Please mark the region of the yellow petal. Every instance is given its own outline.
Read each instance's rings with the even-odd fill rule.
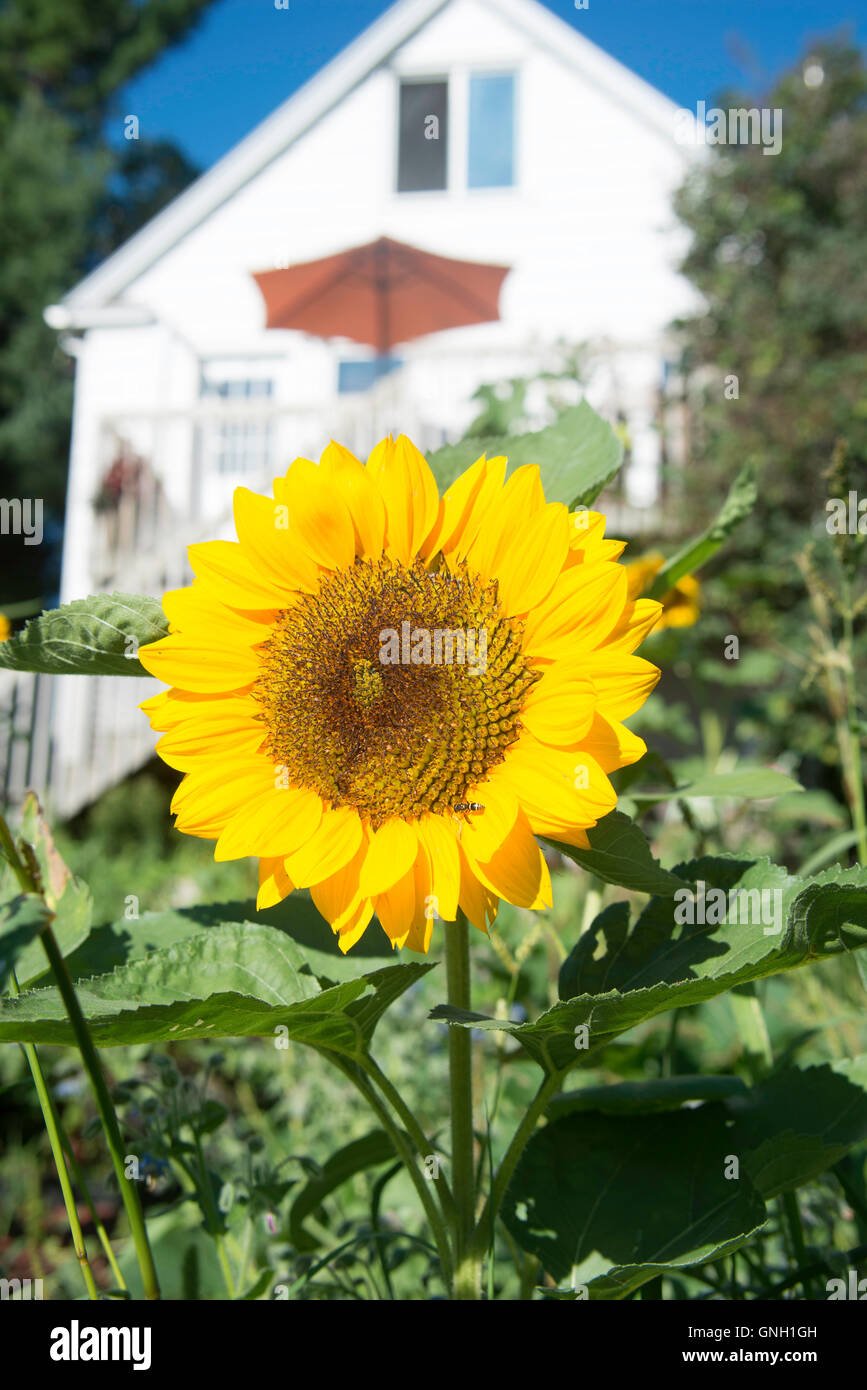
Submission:
[[[586,508],[579,508],[570,514],[570,549],[581,551],[591,548],[595,548],[604,537],[606,522],[605,514]]]
[[[506,456],[498,456],[492,459],[483,458],[480,462],[483,472],[483,480],[478,488],[473,481],[472,497],[468,505],[463,506],[460,518],[456,518],[451,537],[439,543],[444,555],[460,560],[466,557],[478,534],[479,530],[502,488],[507,462]]]
[[[349,510],[355,533],[355,550],[357,554],[376,560],[381,555],[385,539],[386,517],[384,501],[361,461],[343,446],[331,441],[321,456],[320,467],[326,479],[332,483]]]
[[[188,560],[195,576],[205,584],[215,597],[228,606],[244,610],[264,610],[289,606],[297,601],[299,589],[313,590],[318,582],[315,578],[310,584],[297,584],[251,558],[238,542],[216,540],[188,546]]]
[[[409,871],[418,854],[418,833],[414,826],[398,818],[391,818],[373,833],[361,873],[360,886],[363,895],[374,897],[388,889]]]
[[[597,701],[596,691],[592,682],[578,677],[567,679],[558,678],[558,669],[556,665],[547,670],[528,692],[521,711],[521,723],[542,743],[564,746],[578,741],[590,728]]]
[[[288,513],[289,537],[320,565],[327,569],[346,568],[352,564],[356,551],[355,530],[348,506],[339,491],[317,465],[310,460],[298,458],[292,464],[283,478],[274,479],[274,497]]]
[[[274,906],[294,892],[295,886],[286,872],[283,857],[261,859],[259,863],[259,889],[257,897],[257,910],[262,911]]]
[[[247,713],[233,716],[203,714],[198,719],[185,721],[177,727],[166,732],[156,745],[156,752],[167,765],[179,771],[188,771],[209,760],[224,760],[227,754],[240,757],[247,753],[255,754],[260,751],[266,732],[261,724],[255,724]]]
[[[530,817],[534,830],[556,824],[586,826],[615,808],[617,799],[616,793],[599,765],[583,746],[567,751],[541,744],[526,731],[509,753],[510,768],[519,780],[521,805]]]
[[[439,508],[439,496],[435,480],[425,459],[406,436],[400,435],[396,441],[384,440],[372,451],[367,467],[383,498],[386,510],[386,548],[388,553],[405,565],[410,565],[436,522]]]
[[[558,576],[547,597],[532,610],[525,621],[522,643],[526,655],[553,659],[563,656],[574,656],[578,651],[599,645],[612,630],[622,615],[626,601],[627,577],[621,565],[603,562],[583,565],[566,570]]]
[[[473,864],[459,842],[459,852],[461,864],[461,875],[459,905],[471,924],[487,935],[489,926],[495,919],[498,911],[499,899],[480,879],[476,873]]]
[[[549,838],[558,842],[587,850],[592,848],[586,829],[575,827],[562,827],[550,832],[537,831],[537,833],[549,834]]]
[[[562,504],[549,504],[525,525],[520,535],[520,542],[511,549],[499,566],[497,576],[499,583],[499,604],[504,613],[511,616],[529,612],[549,594],[561,570],[568,550],[568,512]]]
[[[416,903],[415,876],[411,867],[392,887],[375,898],[375,910],[381,924],[393,945],[402,948],[410,932]]]
[[[262,757],[250,758],[246,757],[236,762],[224,760],[186,775],[172,798],[171,809],[176,815],[177,828],[187,833],[206,838],[218,838],[227,823],[239,808],[274,785],[274,769],[268,760]]]
[[[335,873],[353,858],[362,840],[362,824],[356,809],[343,807],[324,811],[318,827],[302,847],[287,857],[286,866],[287,870],[297,887],[307,887]]]
[[[258,677],[261,668],[260,657],[252,648],[222,643],[219,631],[214,631],[209,641],[204,635],[196,641],[181,634],[172,635],[140,648],[138,654],[141,663],[149,673],[168,684],[196,692],[230,692],[248,685]]]
[[[662,604],[649,599],[639,599],[627,604],[619,620],[608,636],[599,644],[610,650],[616,649],[628,653],[633,652],[641,643],[657,623],[663,610]]]
[[[452,539],[464,526],[487,475],[485,460],[483,455],[453,482],[441,499],[436,521],[423,546],[420,553],[426,558],[438,550],[447,548]]]
[[[621,720],[633,713],[642,705],[658,681],[661,673],[658,668],[641,658],[603,647],[601,651],[589,653],[583,658],[581,664],[583,673],[594,682],[599,697],[598,710],[613,720]]]
[[[435,896],[432,891],[432,872],[430,862],[424,842],[420,841],[418,854],[413,867],[414,893],[415,903],[410,930],[405,941],[405,948],[414,952],[427,955],[429,949],[437,913]]]
[[[226,825],[215,848],[214,859],[219,862],[251,856],[264,857],[287,857],[302,846],[314,833],[322,819],[322,802],[318,794],[306,789],[273,786],[239,808]]]
[[[273,574],[285,587],[313,592],[318,586],[320,570],[316,560],[301,540],[301,530],[296,524],[295,512],[288,499],[282,496],[273,500],[255,493],[244,487],[239,487],[234,490],[233,506],[236,529],[243,552],[253,566],[267,575]]]
[[[430,867],[431,886],[430,891],[435,901],[436,914],[445,921],[455,921],[457,912],[460,884],[460,862],[455,827],[439,815],[427,814],[421,817],[417,824],[419,840],[426,852]]]
[[[359,886],[360,874],[369,843],[369,834],[363,831],[362,839],[355,854],[338,870],[310,886],[311,897],[319,911],[341,937],[341,946],[345,951],[352,942],[344,941],[344,933],[351,934],[357,930],[354,940],[358,939],[373,914],[373,905],[370,899],[361,894]]]
[[[372,900],[364,899],[359,902],[344,926],[340,929],[338,943],[340,950],[345,954],[360,939],[373,917],[374,907]]]
[[[165,690],[138,706],[149,715],[152,730],[162,732],[175,729],[188,721],[198,722],[200,718],[213,719],[224,718],[229,721],[236,717],[240,720],[245,718],[252,724],[261,707],[249,696],[250,686],[246,690],[222,694],[184,691],[179,689]]]
[[[581,740],[581,746],[588,751],[603,770],[607,773],[635,763],[647,751],[645,742],[620,722],[611,720],[597,712],[590,729]]]
[[[549,872],[525,814],[521,811],[507,839],[491,858],[481,863],[475,860],[465,845],[464,850],[477,876],[493,893],[516,906],[535,909],[551,906],[553,901]]]
[[[514,774],[507,764],[500,764],[490,776],[469,790],[466,798],[468,802],[480,804],[485,808],[480,812],[458,813],[457,820],[461,827],[461,839],[475,859],[486,860],[507,840],[517,818],[519,807],[519,795]]]
[[[252,645],[267,640],[278,610],[256,610],[256,616],[235,611],[219,600],[205,582],[197,580],[192,586],[169,591],[163,595],[162,606],[172,628],[180,633],[196,636],[213,634],[216,625],[221,638],[248,645]]]
[[[528,520],[542,509],[545,504],[538,465],[525,465],[515,470],[493,502],[482,522],[477,536],[467,554],[467,561],[472,570],[487,580],[498,574],[503,561],[514,547],[516,535],[523,535],[526,531]]]

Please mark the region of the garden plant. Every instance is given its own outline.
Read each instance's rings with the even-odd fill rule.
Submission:
[[[213,847],[215,892],[184,906],[147,906],[133,873],[122,910],[104,914],[97,863],[91,888],[66,865],[79,851],[30,797],[17,824],[0,826],[0,1040],[23,1048],[68,1213],[70,1247],[87,1297],[279,1299],[664,1299],[830,1297],[867,1253],[867,1062],[860,949],[867,944],[867,848],[858,675],[864,535],[831,525],[820,499],[812,541],[794,556],[813,615],[795,677],[825,691],[840,794],[798,780],[808,749],[768,749],[756,708],[762,652],[741,649],[735,620],[703,630],[702,567],[722,576],[727,552],[758,500],[751,469],[739,472],[707,528],[666,554],[610,538],[599,499],[622,465],[623,441],[584,401],[534,433],[468,439],[425,457],[404,436],[379,442],[365,463],[331,441],[318,462],[296,459],[266,497],[240,487],[235,494],[236,539],[191,546],[192,585],[163,596],[97,595],[42,614],[0,646],[0,666],[79,677],[153,674],[166,687],[144,703],[172,780],[176,831]],[[88,1089],[75,1102],[91,1120],[85,1165],[46,1077],[45,1049],[73,1049]],[[308,1086],[328,1118],[312,1155],[299,1140],[273,1094]],[[126,1216],[108,1229],[90,1187],[107,1154]],[[848,497],[855,478],[843,446],[829,463],[834,496]],[[736,680],[754,705],[729,718],[725,703]],[[252,859],[258,860],[258,897],[238,902]],[[248,1129],[214,1150],[240,1106]],[[93,1214],[85,1240],[77,1197]]]

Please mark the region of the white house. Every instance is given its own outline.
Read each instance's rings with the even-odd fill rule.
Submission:
[[[557,340],[597,348],[586,394],[599,409],[626,419],[633,445],[626,500],[642,505],[655,500],[659,446],[654,419],[663,372],[667,323],[695,301],[675,268],[683,243],[669,200],[685,174],[688,149],[678,142],[675,105],[534,0],[402,0],[45,315],[76,360],[76,387],[61,601],[103,588],[158,592],[188,581],[185,544],[227,531],[233,487],[264,486],[298,454],[316,457],[331,436],[365,453],[387,429],[404,430],[424,448],[458,436],[479,407],[469,401],[475,386],[551,366]],[[264,302],[251,274],[368,243],[382,234],[445,256],[509,265],[497,322],[439,333],[396,349],[402,365],[370,387],[372,348],[265,327]],[[153,737],[134,705],[153,684],[68,677],[54,683],[51,788],[56,813],[67,815],[148,755]]]

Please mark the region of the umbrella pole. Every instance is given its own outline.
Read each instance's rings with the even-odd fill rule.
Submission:
[[[389,350],[390,325],[389,316],[388,245],[380,242],[375,249],[375,283],[377,298],[378,331],[376,349],[374,391],[374,406],[372,423],[375,443],[381,436],[381,417],[378,404],[380,395],[378,384],[384,374],[380,372]]]

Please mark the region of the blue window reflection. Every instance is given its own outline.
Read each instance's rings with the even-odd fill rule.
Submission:
[[[515,74],[477,74],[470,76],[468,184],[469,188],[508,187],[514,185],[514,128]]]

